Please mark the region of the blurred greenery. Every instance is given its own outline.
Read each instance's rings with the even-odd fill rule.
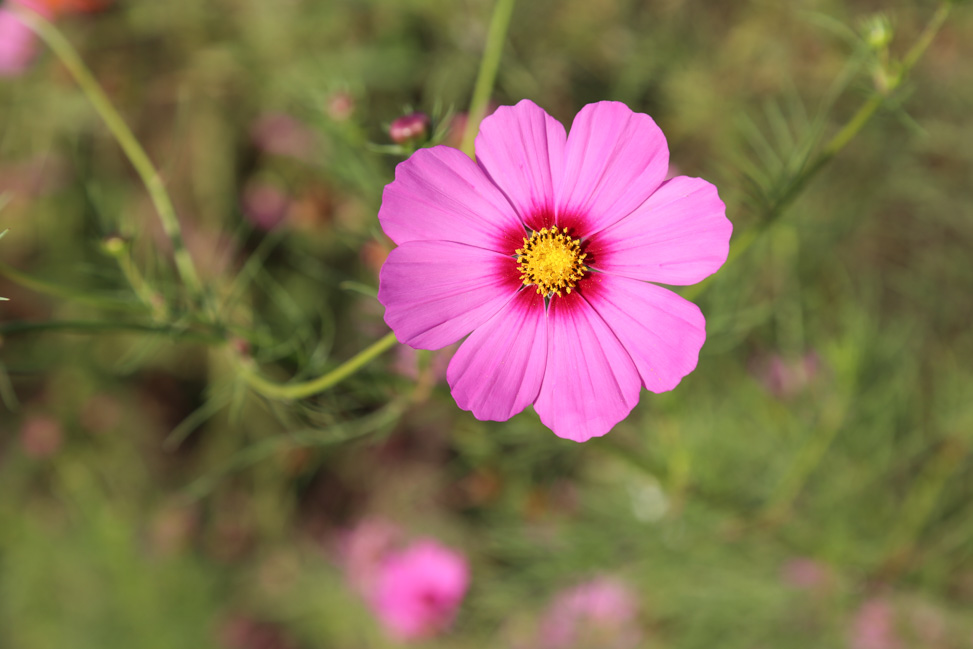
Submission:
[[[467,110],[493,7],[487,0],[118,0],[103,12],[65,16],[57,22],[159,169],[212,308],[183,290],[153,204],[125,156],[62,64],[44,50],[23,75],[0,80],[0,231],[0,368],[0,648],[37,649],[72,647],[393,647],[341,574],[340,534],[365,517],[384,517],[464,551],[473,563],[472,589],[451,632],[427,644],[444,647],[534,647],[531,632],[555,592],[601,572],[624,578],[638,592],[645,647],[700,647],[969,647],[973,636],[973,332],[973,125],[973,12],[959,4],[901,87],[888,87],[897,65],[938,7],[929,0],[702,1],[536,0],[516,4],[492,99],[497,105],[532,98],[565,124],[588,102],[612,98],[653,116],[666,134],[678,172],[715,182],[734,222],[738,256],[704,286],[683,289],[706,313],[708,337],[697,369],[670,394],[643,394],[640,406],[608,436],[581,445],[555,438],[530,411],[504,423],[480,422],[455,406],[441,377],[442,355],[392,350],[327,392],[294,404],[264,399],[247,380],[257,367],[273,380],[312,379],[336,367],[387,333],[375,295],[378,268],[390,247],[375,220],[383,187],[409,150],[390,141],[388,123],[413,109],[430,114],[438,139],[459,144],[454,118]],[[807,164],[875,96],[876,115],[810,179]],[[863,613],[875,601],[892,611],[883,636],[874,618]],[[258,626],[250,640],[228,630]],[[201,314],[217,309],[220,326]],[[268,231],[259,219],[283,220]]]

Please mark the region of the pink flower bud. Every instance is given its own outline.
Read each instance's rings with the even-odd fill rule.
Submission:
[[[326,106],[326,111],[329,117],[336,121],[342,122],[347,120],[353,115],[355,108],[355,102],[353,97],[349,94],[345,92],[337,92],[328,98]]]
[[[427,134],[430,123],[429,117],[425,114],[420,112],[416,112],[408,115],[402,116],[394,120],[389,127],[389,134],[391,139],[395,142],[401,144],[413,140],[422,138]]]

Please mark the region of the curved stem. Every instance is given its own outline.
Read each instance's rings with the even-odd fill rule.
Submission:
[[[140,144],[104,92],[77,52],[55,26],[38,14],[27,9],[16,7],[19,18],[47,44],[65,66],[113,135],[140,177],[158,214],[164,230],[172,244],[175,263],[180,277],[193,296],[203,295],[203,287],[191,258],[184,244],[179,223],[173,206],[159,173]]]
[[[394,334],[392,331],[333,370],[317,378],[305,382],[284,384],[273,382],[262,377],[250,367],[242,365],[243,378],[255,391],[269,398],[290,401],[302,399],[325,391],[355,373],[365,365],[392,347],[397,341]]]
[[[474,153],[474,142],[480,123],[484,116],[489,98],[494,86],[515,0],[497,0],[493,11],[484,52],[475,84],[461,145],[461,149],[472,158]]]

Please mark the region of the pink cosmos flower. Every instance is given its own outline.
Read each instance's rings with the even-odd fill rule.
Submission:
[[[389,554],[382,564],[371,601],[376,614],[391,635],[399,640],[408,641],[432,637],[444,631],[452,622],[469,585],[469,565],[462,555],[432,540],[419,540],[406,549]]]
[[[5,7],[0,7],[0,77],[10,77],[19,75],[25,71],[37,53],[37,38],[33,31],[19,18],[13,10]]]
[[[651,118],[614,101],[589,104],[578,113],[568,136],[562,125],[529,100],[501,108],[483,121],[475,143],[477,162],[445,145],[419,150],[396,168],[396,179],[385,188],[379,218],[384,231],[397,244],[381,271],[379,301],[386,307],[385,320],[400,342],[419,349],[439,349],[468,336],[448,365],[447,379],[457,404],[482,420],[506,420],[532,403],[542,422],[560,436],[580,442],[606,433],[636,406],[642,385],[654,393],[673,389],[695,367],[705,336],[705,321],[697,306],[652,282],[679,285],[696,283],[716,271],[725,262],[732,227],[715,187],[704,180],[681,176],[665,181],[669,157],[665,137]]]

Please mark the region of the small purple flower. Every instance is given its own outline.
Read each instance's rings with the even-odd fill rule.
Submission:
[[[559,436],[581,442],[607,433],[636,406],[642,386],[655,393],[671,390],[695,368],[705,337],[705,320],[697,306],[652,282],[675,285],[694,284],[718,270],[726,259],[732,227],[715,187],[702,179],[680,176],[667,181],[668,150],[664,135],[651,118],[614,101],[588,105],[577,114],[569,136],[562,125],[526,99],[513,107],[500,107],[482,122],[476,141],[476,163],[458,150],[443,146],[421,149],[397,167],[395,180],[385,188],[379,219],[386,234],[397,244],[382,269],[378,299],[386,307],[385,320],[401,342],[418,349],[439,349],[466,338],[448,366],[447,380],[457,404],[482,420],[505,421],[532,404],[542,422]]]

